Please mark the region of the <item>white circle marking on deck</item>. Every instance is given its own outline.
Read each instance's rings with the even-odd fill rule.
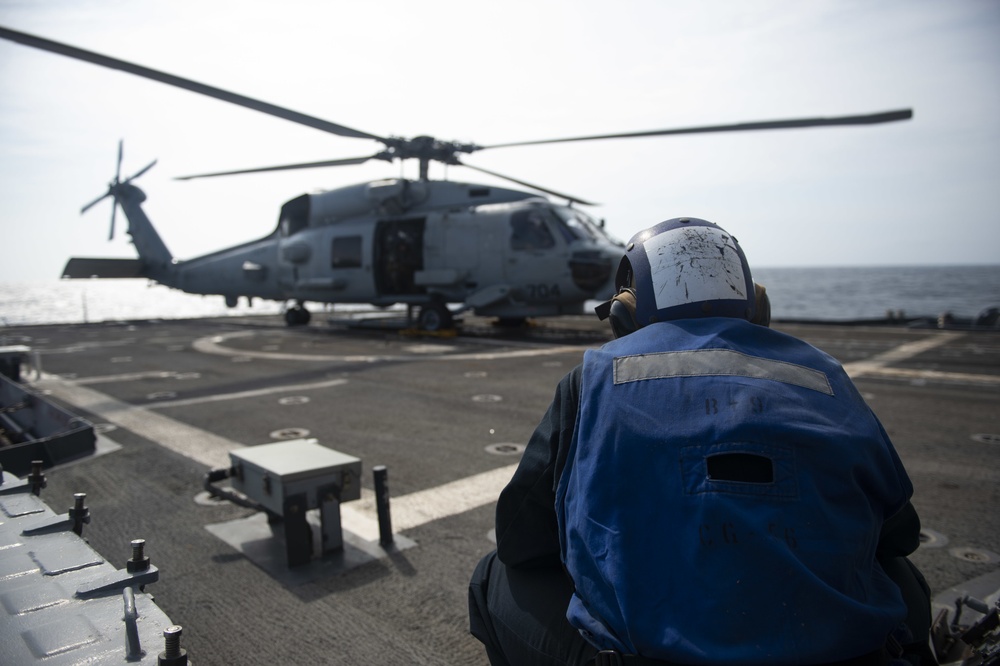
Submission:
[[[203,491],[196,494],[193,499],[196,504],[203,506],[218,506],[223,504],[227,500],[211,495],[208,491]]]
[[[496,455],[513,455],[522,453],[525,448],[525,445],[516,443],[498,443],[488,445],[483,449],[488,453]]]
[[[311,433],[308,429],[292,427],[272,431],[269,435],[270,438],[278,440],[284,440],[299,439],[307,437]]]
[[[357,354],[353,355],[333,354],[302,354],[279,352],[257,351],[229,348],[224,345],[230,339],[251,337],[258,334],[253,331],[238,331],[219,335],[208,336],[195,340],[192,344],[192,348],[201,353],[229,356],[239,358],[254,358],[284,361],[325,362],[349,362],[362,363],[410,361],[443,360],[465,361],[472,360],[495,360],[508,358],[548,356],[571,352],[582,353],[583,348],[578,346],[542,346],[527,348],[512,349],[496,352],[489,352],[406,354]]]
[[[948,543],[948,538],[944,535],[933,530],[922,528],[919,534],[920,548],[937,548],[942,547]]]
[[[949,550],[949,553],[953,556],[968,561],[983,564],[991,564],[996,562],[1000,562],[1000,555],[991,551],[972,547],[956,547]]]

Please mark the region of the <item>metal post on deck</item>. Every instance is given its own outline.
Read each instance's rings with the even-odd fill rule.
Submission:
[[[389,501],[389,491],[387,477],[387,468],[383,465],[373,466],[373,471],[380,538],[380,545],[384,548],[391,546],[394,541],[391,524]]]

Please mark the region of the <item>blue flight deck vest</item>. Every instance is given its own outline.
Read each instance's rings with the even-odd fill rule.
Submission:
[[[653,324],[584,355],[578,422],[565,467],[557,483],[556,506],[563,561],[577,588],[568,610],[569,621],[598,647],[683,663],[806,664],[846,659],[878,649],[907,612],[900,593],[874,559],[881,525],[908,501],[913,488],[885,432],[840,365],[828,355],[793,337],[737,319],[710,318]],[[755,469],[753,480],[742,479],[742,469]]]

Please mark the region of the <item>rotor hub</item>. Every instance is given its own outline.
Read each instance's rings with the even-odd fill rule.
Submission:
[[[447,164],[456,165],[460,164],[457,157],[458,153],[470,153],[479,149],[478,145],[448,141],[442,141],[430,136],[422,135],[408,139],[403,137],[390,137],[384,141],[388,149],[378,156],[384,159],[416,159],[422,162],[437,161]]]

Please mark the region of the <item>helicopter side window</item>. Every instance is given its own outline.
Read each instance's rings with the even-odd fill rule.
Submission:
[[[308,225],[310,202],[308,195],[303,195],[285,203],[282,207],[279,219],[279,224],[280,232],[283,237],[289,237],[305,229]]]
[[[333,268],[358,268],[362,266],[362,236],[351,236],[347,237],[335,237],[332,242],[331,264]]]
[[[516,211],[511,218],[512,233],[511,238],[511,249],[518,250],[549,249],[555,246],[555,241],[545,221],[543,214],[539,210]]]

